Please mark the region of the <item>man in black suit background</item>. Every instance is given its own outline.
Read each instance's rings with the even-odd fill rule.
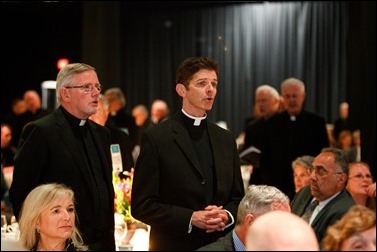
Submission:
[[[245,129],[245,133],[244,144],[242,148],[242,151],[246,150],[252,146],[260,150],[263,145],[264,140],[263,135],[266,120],[274,115],[279,112],[281,101],[280,95],[276,89],[269,85],[265,84],[257,87],[255,91],[255,108],[258,113],[260,117],[248,123]],[[264,182],[262,179],[262,173],[260,169],[260,154],[254,152],[253,155],[249,155],[250,158],[240,158],[249,163],[253,166],[253,170],[248,184],[260,184]]]
[[[303,109],[305,98],[305,88],[304,84],[301,80],[294,78],[288,78],[281,83],[281,95],[283,99],[284,111],[275,115],[268,119],[265,123],[263,134],[263,142],[261,160],[262,183],[274,186],[281,190],[292,199],[295,193],[295,189],[293,179],[293,171],[291,165],[293,160],[300,156],[306,155],[315,156],[319,154],[322,148],[329,146],[329,142],[324,118],[312,112],[307,111]]]
[[[112,156],[113,173],[114,172],[123,177],[123,172],[126,171],[131,172],[131,169],[134,168],[134,163],[132,153],[132,149],[130,140],[128,134],[123,131],[117,127],[106,124],[108,118],[109,112],[109,103],[104,95],[100,94],[98,102],[98,106],[97,113],[90,116],[89,119],[109,129],[111,136],[111,146],[119,150],[120,157],[121,157],[119,161],[115,152]]]
[[[62,105],[53,112],[46,116],[27,125],[22,133],[18,150],[15,157],[15,164],[12,184],[10,190],[10,199],[12,203],[15,216],[18,217],[23,202],[27,195],[32,189],[41,184],[54,182],[63,183],[75,191],[77,204],[78,226],[82,233],[85,244],[92,250],[110,251],[115,250],[114,229],[114,191],[112,183],[112,173],[110,151],[110,136],[107,129],[89,120],[89,116],[97,112],[98,98],[102,88],[94,68],[86,64],[80,63],[68,64],[57,74],[56,92],[58,102]]]
[[[318,205],[314,209],[313,213],[308,220],[309,223],[314,230],[320,244],[325,235],[327,228],[338,220],[347,212],[349,208],[356,204],[349,193],[345,189],[348,177],[348,159],[346,155],[342,150],[334,148],[324,148],[318,156],[316,156],[313,162],[313,169],[310,178],[310,185],[303,188],[298,192],[291,203],[292,212],[300,216],[303,216],[307,210],[309,205],[315,200],[318,201]]]
[[[126,111],[126,107],[127,103],[126,97],[121,88],[117,87],[113,87],[106,90],[104,94],[109,104],[109,111],[110,113],[107,120],[106,125],[119,128],[120,129],[129,135],[130,140],[132,149],[136,146],[138,142],[137,137],[137,127],[135,122],[135,118],[129,113]]]
[[[168,119],[145,131],[142,137],[140,154],[136,164],[132,192],[131,208],[133,217],[151,226],[149,250],[182,250],[186,251],[193,250],[212,242],[233,229],[239,203],[245,194],[241,174],[239,157],[235,140],[232,133],[206,120],[207,111],[211,110],[217,93],[218,77],[218,66],[216,62],[206,57],[190,57],[183,61],[177,70],[175,90],[182,100],[182,109]]]

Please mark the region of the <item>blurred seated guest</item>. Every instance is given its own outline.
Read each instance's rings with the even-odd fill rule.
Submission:
[[[148,121],[149,116],[149,112],[146,106],[142,104],[139,104],[132,108],[132,115],[135,119],[135,122],[137,126],[141,127],[146,129],[147,128],[149,124],[149,119]]]
[[[356,160],[357,150],[353,145],[353,139],[352,132],[349,130],[343,130],[339,133],[338,140],[338,147],[346,152],[348,157],[349,162],[355,162]]]
[[[48,184],[43,184],[36,187],[29,193],[24,202],[20,214],[19,222],[20,232],[20,241],[22,246],[32,251],[82,251],[87,250],[87,246],[83,244],[83,241],[80,233],[76,226],[76,216],[74,196],[73,190],[63,184],[52,183]]]
[[[126,110],[126,99],[125,95],[122,90],[118,87],[114,87],[106,90],[104,94],[109,104],[109,111],[110,113],[106,125],[114,126],[120,129],[128,134],[130,139],[132,148],[136,145],[137,141],[136,127],[135,118],[130,114]]]
[[[349,155],[350,155],[350,162],[352,162],[351,160],[358,162],[361,161],[361,140],[360,131],[359,129],[352,131],[352,139],[353,145],[351,149],[353,149],[352,150]]]
[[[359,205],[366,206],[373,210],[376,210],[376,200],[375,195],[371,197],[368,193],[368,189],[373,183],[373,178],[371,174],[370,169],[368,164],[364,162],[353,162],[349,164],[348,178],[348,182],[346,188],[351,195],[355,202]]]
[[[109,129],[111,136],[111,149],[112,157],[113,171],[118,174],[124,171],[130,171],[134,167],[134,163],[132,155],[131,143],[128,134],[124,132],[120,129],[116,127],[109,125],[105,125],[108,118],[109,112],[109,103],[104,95],[100,94],[99,96],[98,103],[97,112],[89,117],[89,119]],[[117,151],[120,151],[121,163],[117,157]]]
[[[347,102],[343,102],[339,104],[339,116],[334,122],[334,127],[333,134],[336,141],[338,141],[338,139],[339,135],[342,130],[352,130],[351,127],[349,117],[349,105]]]
[[[282,211],[273,211],[267,213],[256,219],[254,223],[249,226],[246,238],[246,250],[249,251],[319,251],[319,246],[313,229],[301,218],[291,213]]]
[[[4,180],[4,185],[7,188],[5,192],[2,196],[1,208],[3,212],[9,215],[13,215],[12,211],[12,207],[9,198],[9,188],[12,182],[14,165],[14,157],[16,153],[17,148],[11,144],[12,136],[12,130],[11,126],[5,123],[1,123],[1,168],[2,176]]]
[[[23,98],[27,105],[28,111],[32,112],[31,113],[31,116],[30,121],[33,121],[41,118],[52,112],[48,110],[43,108],[42,109],[41,99],[40,95],[34,90],[27,90],[24,94]]]
[[[21,98],[17,97],[11,100],[11,113],[6,116],[4,120],[4,123],[6,123],[10,125],[12,129],[12,138],[11,142],[14,146],[18,147],[18,142],[20,138],[23,127],[30,121],[31,113],[27,110],[27,106],[25,101]]]
[[[13,146],[11,142],[12,138],[12,130],[11,126],[5,123],[1,123],[1,163],[3,167],[14,166],[14,156],[17,150],[16,146]]]
[[[326,235],[323,241],[323,251],[376,251],[376,213],[364,206],[358,205],[352,207],[341,219],[334,224],[328,227]]]
[[[239,204],[237,216],[236,225],[232,232],[230,232],[223,237],[219,238],[214,242],[197,249],[197,251],[245,251],[245,244],[246,234],[249,227],[258,217],[268,212],[278,210],[290,212],[289,198],[276,187],[265,185],[250,185],[247,189],[245,195]]]
[[[333,132],[334,130],[334,125],[330,123],[327,123],[326,125],[327,133],[329,141],[329,147],[336,147],[337,144],[335,139],[334,136]]]
[[[306,156],[302,156],[297,158],[292,162],[292,166],[294,178],[295,190],[296,193],[304,187],[309,184],[310,184],[310,174],[313,167],[312,163],[314,159],[314,157],[307,155]]]
[[[136,143],[132,151],[133,159],[135,164],[139,155],[140,151],[141,138],[144,131],[150,127],[151,123],[149,119],[149,113],[148,109],[145,105],[141,104],[139,104],[132,108],[132,115],[135,119],[137,136],[136,139]]]
[[[28,111],[26,102],[22,99],[24,98],[16,97],[12,99],[11,104],[11,109],[12,113],[6,116],[8,117],[5,118],[11,117],[11,115],[20,115]]]
[[[169,115],[169,108],[167,104],[164,100],[160,99],[156,99],[152,102],[151,109],[151,120],[152,124],[156,125],[161,122],[167,119]]]

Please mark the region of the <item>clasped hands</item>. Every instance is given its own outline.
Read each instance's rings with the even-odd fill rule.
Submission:
[[[376,182],[373,183],[367,187],[366,191],[370,198],[371,197],[376,197]]]
[[[191,223],[195,226],[201,229],[205,229],[207,233],[210,233],[216,231],[223,231],[225,227],[229,220],[229,217],[227,213],[223,208],[222,206],[210,205],[203,210],[193,212]]]

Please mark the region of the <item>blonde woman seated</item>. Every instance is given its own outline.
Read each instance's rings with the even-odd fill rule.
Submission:
[[[322,242],[324,251],[376,251],[376,213],[372,210],[364,206],[356,205],[349,209],[349,211],[339,220],[334,224],[328,227],[327,232]]]
[[[351,195],[355,202],[359,205],[366,206],[375,211],[376,209],[375,183],[373,182],[373,178],[371,174],[369,165],[364,162],[353,162],[349,164],[348,179],[346,188]],[[370,189],[374,187],[374,192]]]
[[[33,251],[83,251],[88,249],[83,243],[82,238],[76,226],[76,215],[74,201],[74,192],[69,188],[62,184],[51,183],[41,185],[35,188],[29,193],[24,202],[20,214],[19,222],[20,232],[20,243],[27,249]]]

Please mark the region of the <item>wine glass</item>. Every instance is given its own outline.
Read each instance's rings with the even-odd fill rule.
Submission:
[[[116,223],[115,227],[114,236],[117,248],[119,249],[119,248],[122,244],[123,241],[127,234],[127,225],[123,224],[117,225]]]

